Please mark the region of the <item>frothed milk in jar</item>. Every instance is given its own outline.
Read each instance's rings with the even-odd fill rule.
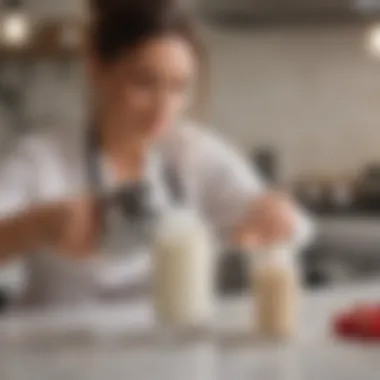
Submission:
[[[202,326],[210,322],[213,315],[214,299],[215,248],[209,230],[197,214],[189,210],[177,210],[162,219],[156,233],[153,256],[154,268],[154,286],[155,310],[158,321],[164,325],[187,326]]]
[[[298,318],[300,289],[298,272],[293,252],[287,247],[274,247],[262,252],[252,253],[253,265],[253,285],[252,289],[253,295],[255,315],[255,322],[256,330],[261,337],[281,340],[291,338],[295,335],[299,321]]]

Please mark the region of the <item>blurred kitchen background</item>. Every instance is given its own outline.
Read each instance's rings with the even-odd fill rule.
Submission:
[[[189,0],[184,3],[199,15],[209,45],[212,68],[210,105],[206,120],[241,147],[269,180],[291,190],[304,205],[314,213],[319,226],[316,242],[303,254],[303,273],[307,286],[318,286],[371,275],[380,275],[380,1],[374,0]],[[13,139],[34,130],[49,128],[73,128],[85,120],[85,90],[81,60],[84,22],[87,16],[85,0],[2,0],[0,11],[0,149],[5,155]],[[221,266],[221,288],[230,292],[240,290],[246,285],[243,264],[228,254]],[[16,277],[14,268],[9,268],[0,275],[3,290],[14,285]]]

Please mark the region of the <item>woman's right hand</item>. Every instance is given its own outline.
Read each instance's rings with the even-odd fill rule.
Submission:
[[[100,202],[93,197],[89,196],[84,196],[76,199],[57,202],[36,206],[18,214],[0,219],[0,261],[6,261],[12,258],[15,254],[23,252],[32,252],[48,247],[67,257],[80,258],[84,258],[91,254],[97,243],[100,237],[101,229],[101,211]]]

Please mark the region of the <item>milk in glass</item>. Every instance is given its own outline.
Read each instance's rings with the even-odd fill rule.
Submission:
[[[298,272],[293,253],[288,247],[275,247],[263,252],[252,254],[253,260],[253,288],[255,319],[258,334],[262,337],[281,340],[291,338],[295,335],[298,324],[298,318],[299,296],[300,289]]]

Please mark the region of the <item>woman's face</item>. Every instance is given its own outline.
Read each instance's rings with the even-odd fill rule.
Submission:
[[[132,137],[147,139],[155,138],[171,127],[174,123],[186,110],[189,104],[191,90],[196,70],[196,62],[193,51],[188,43],[179,37],[169,36],[164,36],[149,40],[131,51],[127,52],[120,58],[113,62],[105,64],[95,64],[93,77],[98,98],[101,113],[108,115],[118,121],[115,125],[119,125],[120,132]]]

